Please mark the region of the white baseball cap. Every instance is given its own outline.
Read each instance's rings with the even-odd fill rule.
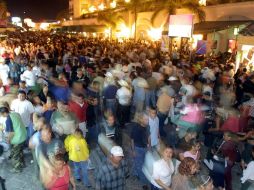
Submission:
[[[119,146],[113,146],[111,149],[110,153],[114,156],[122,156],[123,157],[124,156],[123,151],[123,149]]]
[[[167,79],[170,81],[174,81],[178,80],[176,77],[172,76],[171,76]]]

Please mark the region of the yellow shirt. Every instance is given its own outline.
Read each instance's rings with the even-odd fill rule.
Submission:
[[[75,135],[68,135],[64,142],[66,151],[69,153],[69,160],[76,162],[79,162],[88,160],[89,156],[89,151],[86,140],[83,138],[76,137]]]

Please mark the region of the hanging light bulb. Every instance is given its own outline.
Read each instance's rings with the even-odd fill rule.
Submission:
[[[102,2],[98,7],[99,10],[104,10],[105,8],[104,4]]]
[[[112,1],[110,4],[111,9],[112,8],[116,8],[116,1]]]

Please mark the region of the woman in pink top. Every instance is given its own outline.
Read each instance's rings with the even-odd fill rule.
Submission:
[[[52,175],[50,180],[45,184],[44,184],[47,190],[68,190],[69,188],[69,186],[70,182],[73,188],[73,190],[76,190],[76,185],[69,166],[65,162],[63,158],[63,154],[57,154],[52,160],[51,162],[53,166],[53,175]]]
[[[183,152],[185,153],[180,153],[179,158],[180,156],[180,160],[182,160],[187,157],[193,158],[196,162],[197,161],[200,159],[200,151],[201,143],[195,139],[192,139],[190,142],[191,148],[190,150]]]
[[[182,110],[183,116],[181,116],[181,120],[194,124],[200,125],[204,120],[204,116],[202,111],[201,111],[199,106],[196,104],[190,104],[186,105],[183,111]]]

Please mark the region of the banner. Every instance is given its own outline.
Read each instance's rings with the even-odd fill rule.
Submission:
[[[203,40],[198,40],[197,44],[197,48],[196,53],[201,55],[206,54],[207,50],[207,41]]]
[[[193,25],[193,15],[191,14],[188,14],[184,15],[170,15],[169,27],[169,31],[168,35],[171,37],[183,37],[190,38],[192,37]]]

